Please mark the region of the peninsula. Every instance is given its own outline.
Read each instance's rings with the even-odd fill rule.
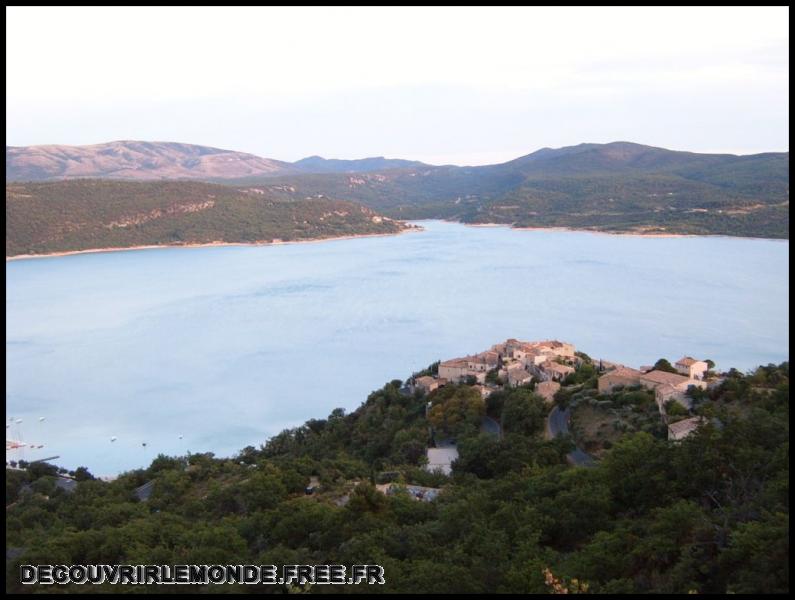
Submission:
[[[191,181],[168,181],[144,182],[79,179],[59,182],[6,184],[6,258],[152,247],[239,244],[268,244],[362,236],[395,234],[414,229],[403,222],[379,215],[373,210],[356,203],[330,199],[319,193],[309,198],[286,200],[256,186],[236,187]]]

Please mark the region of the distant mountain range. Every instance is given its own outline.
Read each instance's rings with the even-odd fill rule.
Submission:
[[[621,232],[715,234],[788,238],[789,194],[789,153],[767,153],[743,156],[675,151],[627,142],[600,144],[587,143],[558,149],[546,148],[501,164],[471,167],[429,165],[419,162],[378,157],[355,160],[324,159],[316,155],[291,163],[236,152],[186,144],[145,142],[114,142],[90,147],[51,146],[7,147],[7,181],[36,181],[81,178],[126,179],[196,179],[237,186],[257,187],[270,197],[286,201],[323,197],[360,203],[389,217],[400,219],[444,218],[471,223],[501,223],[524,227],[558,226]]]
[[[250,154],[188,144],[165,142],[117,141],[104,144],[81,146],[49,145],[6,148],[6,181],[38,181],[81,178],[129,179],[136,180],[177,179],[203,179],[257,176],[297,172],[289,163],[260,157]]]
[[[499,223],[522,227],[566,227],[618,232],[694,234],[714,234],[788,238],[789,194],[789,153],[768,153],[744,156],[682,152],[625,142],[585,144],[557,149],[546,148],[505,163],[476,167],[426,166],[353,174],[335,173],[292,175],[234,180],[236,184],[263,185],[276,192],[287,189],[294,198],[318,194],[360,202],[386,215],[402,219],[443,218],[470,223]]]
[[[425,166],[421,162],[377,157],[354,160],[325,159],[318,156],[307,157],[294,163],[259,157],[251,154],[197,145],[169,142],[115,141],[110,143],[82,146],[52,145],[17,147],[6,146],[6,181],[40,181],[83,178],[94,178],[128,180],[187,179],[211,180],[310,173],[366,172],[387,169]]]
[[[311,156],[292,163],[292,166],[297,168],[306,173],[343,173],[368,172],[401,168],[417,168],[429,166],[422,162],[397,159],[387,159],[383,157],[373,157],[354,160],[326,159],[319,156]]]

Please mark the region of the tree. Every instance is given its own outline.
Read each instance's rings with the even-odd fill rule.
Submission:
[[[486,399],[486,411],[488,415],[496,419],[500,419],[506,398],[508,394],[508,390],[503,389],[499,389],[492,392]]]
[[[362,482],[354,488],[350,495],[350,498],[346,508],[349,512],[356,513],[379,513],[385,510],[387,503],[386,496],[380,492],[369,482]]]
[[[594,366],[590,363],[582,363],[575,371],[574,373],[567,375],[563,382],[564,385],[574,385],[582,383],[585,384],[585,387],[596,388],[598,380],[598,375]]]
[[[665,410],[667,415],[672,416],[685,416],[689,414],[688,410],[680,403],[674,399],[670,399],[665,404]]]
[[[729,576],[728,592],[740,594],[785,594],[789,592],[789,542],[788,513],[766,514],[761,521],[742,524],[732,535],[729,547],[721,557],[721,562]]]
[[[548,411],[543,399],[526,389],[519,388],[509,392],[502,411],[502,423],[505,431],[518,433],[528,436],[533,436],[543,430]]]
[[[152,476],[161,471],[174,470],[182,470],[185,466],[184,460],[178,458],[170,457],[160,453],[152,462],[149,468],[149,474]]]
[[[709,398],[709,392],[706,390],[698,386],[693,385],[689,386],[685,393],[688,397],[697,402],[699,402],[708,398]]]
[[[454,469],[474,474],[480,478],[492,478],[500,471],[502,451],[502,446],[499,440],[493,435],[482,433],[475,437],[466,438],[458,444],[459,457],[453,464]]]
[[[663,371],[673,373],[679,373],[671,364],[668,360],[664,358],[660,358],[654,365],[654,370]]]
[[[420,458],[425,455],[428,439],[427,431],[423,429],[412,428],[399,431],[393,437],[391,458],[397,464],[410,464],[414,465],[418,464]]]
[[[95,478],[88,470],[85,466],[79,466],[75,471],[74,475],[74,479],[79,482],[84,481],[94,480]]]
[[[59,472],[59,468],[46,462],[36,462],[28,464],[21,460],[19,462],[20,468],[26,468],[31,482],[43,476],[56,476]]]
[[[249,465],[256,463],[257,459],[259,458],[260,454],[254,447],[249,445],[242,449],[235,458],[236,462],[243,463]]]
[[[656,439],[645,431],[623,436],[605,456],[600,467],[604,470],[613,498],[620,510],[638,513],[663,504],[672,492],[669,481],[675,476],[669,456],[670,450],[665,442]]]
[[[485,404],[479,392],[474,388],[467,386],[446,386],[437,390],[432,400],[433,404],[428,414],[428,419],[436,429],[450,435],[458,435],[462,433],[477,431],[480,425],[480,421],[485,412]]]

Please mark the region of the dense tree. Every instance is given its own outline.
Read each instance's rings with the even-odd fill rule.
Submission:
[[[668,360],[664,358],[660,358],[654,365],[653,368],[656,370],[668,372],[673,373],[679,373]]]
[[[192,244],[210,243],[220,240],[232,243],[261,242],[323,238],[343,235],[396,233],[405,228],[399,222],[380,217],[368,208],[351,202],[331,200],[329,194],[311,199],[288,197],[270,187],[255,194],[248,189],[194,181],[170,181],[142,182],[80,179],[60,182],[8,184],[6,190],[6,256],[85,250],[93,248],[119,248],[143,245]]]
[[[689,414],[688,409],[675,399],[671,399],[665,403],[665,410],[667,415],[672,417],[679,416],[685,416]]]
[[[526,436],[532,436],[543,431],[548,409],[543,399],[528,389],[516,388],[506,394],[503,408],[501,412],[503,428],[505,432],[520,433]]]
[[[481,418],[485,415],[485,404],[479,392],[473,387],[466,385],[449,385],[436,390],[428,397],[432,405],[428,413],[428,419],[435,429],[447,435],[454,436],[474,432],[480,427]]]

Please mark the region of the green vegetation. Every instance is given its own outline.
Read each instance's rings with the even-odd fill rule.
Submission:
[[[457,437],[476,434],[480,426],[481,420],[485,413],[485,404],[479,392],[469,385],[447,385],[432,392],[427,399],[431,404],[428,414],[428,420],[437,432],[443,435]]]
[[[582,384],[586,387],[591,388],[596,388],[598,377],[597,367],[594,366],[590,358],[584,355],[585,361],[579,366],[577,368],[574,373],[567,375],[563,382],[564,385],[575,385]]]
[[[667,439],[667,430],[661,419],[653,392],[638,386],[625,387],[617,385],[611,393],[601,394],[597,391],[598,373],[589,358],[572,374],[563,382],[570,387],[560,389],[556,398],[558,405],[571,408],[571,429],[578,446],[593,456],[599,458],[627,433],[646,432],[661,440]]]
[[[304,240],[349,235],[397,233],[403,229],[402,223],[378,217],[372,210],[355,204],[323,198],[289,200],[258,190],[187,181],[155,182],[126,182],[102,180],[72,180],[48,183],[6,184],[6,255],[41,254],[103,248],[124,248],[145,245],[203,244],[216,242],[243,243]]]
[[[663,371],[676,374],[678,372],[668,360],[664,358],[660,358],[653,366],[654,370]]]
[[[530,438],[543,432],[548,409],[543,399],[537,395],[529,387],[520,387],[493,393],[492,396],[501,395],[502,410],[496,415],[500,418],[506,435],[514,433]]]
[[[504,164],[476,167],[417,167],[351,175],[336,173],[236,180],[237,184],[261,184],[275,190],[293,187],[295,198],[319,193],[360,202],[391,217],[402,219],[440,218],[472,223],[501,223],[521,227],[566,227],[599,231],[680,234],[715,234],[757,237],[788,238],[789,195],[788,152],[741,156],[678,152],[623,142],[607,144],[587,144],[554,150],[545,149]]]
[[[275,436],[259,449],[247,447],[231,460],[202,455],[159,457],[146,469],[129,472],[110,483],[94,479],[83,469],[75,491],[69,493],[54,486],[55,468],[41,463],[19,470],[7,469],[7,547],[19,555],[7,561],[7,592],[36,592],[18,583],[19,564],[131,563],[136,564],[296,564],[381,564],[385,570],[385,587],[340,586],[342,592],[547,592],[556,586],[597,593],[785,593],[789,591],[788,548],[789,430],[788,362],[744,374],[734,371],[696,403],[694,410],[710,421],[680,443],[670,443],[657,432],[635,426],[610,437],[599,462],[592,468],[567,466],[564,457],[571,447],[564,440],[543,441],[544,406],[528,387],[503,391],[489,398],[485,408],[504,423],[502,439],[473,429],[476,397],[463,386],[448,386],[428,395],[407,395],[397,379],[370,395],[357,411],[334,410],[327,419],[313,420]],[[421,469],[429,434],[425,411],[428,398],[457,433],[460,456],[450,478]],[[642,416],[654,402],[647,391],[626,389],[601,399],[592,387],[571,385],[567,397],[582,406],[608,399],[612,407]],[[442,494],[432,502],[415,501],[405,494],[384,496],[372,484],[386,480],[442,487]],[[224,589],[192,587],[190,592],[282,592],[278,586],[228,586]],[[146,502],[138,500],[133,490],[151,480],[154,492]],[[303,492],[311,477],[320,479],[319,491],[309,496]],[[157,593],[181,593],[179,586],[157,586]],[[76,586],[61,591],[84,592],[98,589]],[[321,593],[329,590],[319,586],[308,590]]]
[[[731,235],[753,237],[788,238],[789,201],[784,184],[776,193],[762,192],[750,193],[735,189],[688,181],[675,176],[635,177],[619,175],[601,177],[529,182],[526,186],[493,200],[461,216],[463,221],[478,223],[509,223],[517,227],[563,227],[620,233],[715,235]]]
[[[308,161],[330,171],[360,169],[367,172],[291,173],[306,167],[286,165],[285,175],[214,179],[223,186],[184,181],[138,183],[79,179],[36,184],[6,183],[7,255],[98,248],[142,245],[308,239],[362,233],[390,233],[400,228],[394,221],[371,222],[374,214],[355,205],[332,202],[329,198],[362,204],[392,219],[442,218],[469,223],[500,223],[521,227],[566,227],[601,231],[679,234],[712,234],[780,238],[789,238],[788,152],[745,156],[694,154],[619,142],[605,145],[587,144],[555,150],[545,149],[507,163],[478,167],[435,166],[379,159],[356,161]],[[369,171],[382,165],[385,170]]]
[[[665,402],[665,408],[666,414],[670,417],[688,416],[689,412],[687,408],[680,403],[673,399]]]

